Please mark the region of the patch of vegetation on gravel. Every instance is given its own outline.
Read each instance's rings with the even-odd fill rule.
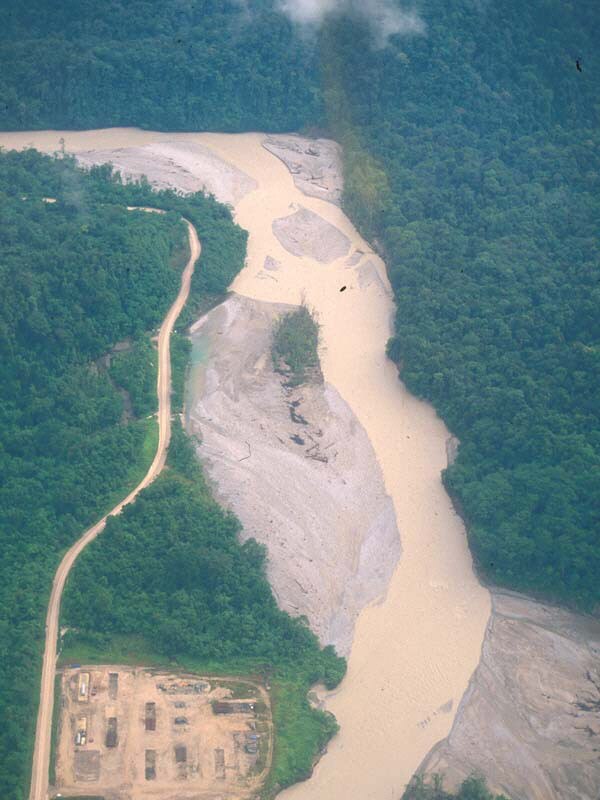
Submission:
[[[477,775],[473,775],[463,781],[456,793],[445,790],[443,786],[443,776],[437,774],[429,781],[425,781],[420,775],[413,779],[403,795],[401,800],[509,800],[503,795],[496,795],[487,789],[485,779]]]
[[[297,386],[311,379],[321,379],[320,365],[318,353],[319,331],[319,326],[312,312],[304,302],[296,310],[282,316],[275,324],[273,335],[272,354],[273,364],[276,371],[287,377],[287,386]]]

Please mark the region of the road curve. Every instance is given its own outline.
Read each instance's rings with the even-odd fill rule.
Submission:
[[[159,438],[157,450],[150,468],[140,483],[102,519],[84,533],[63,557],[54,578],[46,619],[46,637],[42,669],[40,699],[37,720],[29,800],[47,800],[48,790],[55,675],[59,617],[62,594],[67,577],[78,556],[87,545],[101,533],[109,516],[115,516],[159,475],[165,464],[171,432],[171,410],[170,391],[171,387],[170,338],[175,322],[187,300],[194,268],[201,251],[201,245],[195,228],[189,221],[184,219],[188,229],[190,257],[182,273],[180,290],[162,323],[158,337],[158,376],[157,383]],[[163,213],[160,209],[129,207],[129,209]]]

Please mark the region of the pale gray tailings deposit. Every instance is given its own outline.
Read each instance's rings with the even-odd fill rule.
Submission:
[[[363,607],[383,595],[400,555],[400,543],[392,501],[384,489],[382,475],[369,439],[347,404],[332,386],[317,381],[291,390],[282,385],[283,377],[273,371],[270,352],[273,320],[293,307],[265,303],[234,295],[196,324],[194,334],[208,350],[208,361],[193,373],[188,387],[187,430],[201,439],[197,451],[219,501],[232,510],[243,523],[242,538],[254,537],[268,548],[268,576],[280,607],[294,615],[305,615],[323,644],[334,644],[341,655],[349,654],[356,617]]]
[[[481,661],[462,700],[450,735],[432,750],[419,771],[446,773],[445,787],[454,788],[474,770],[486,776],[490,788],[517,800],[598,800],[600,788],[600,621],[540,603],[513,593],[493,591],[493,609],[484,643]]]
[[[201,190],[211,194],[221,202],[233,205],[257,186],[256,181],[237,168],[221,159],[206,147],[192,142],[170,142],[166,141],[135,147],[129,147],[110,150],[95,150],[77,154],[77,160],[83,167],[110,162],[123,178],[137,180],[142,176],[146,176],[152,185],[158,189],[172,189],[186,193],[193,193]]]
[[[360,265],[357,270],[358,276],[358,284],[360,289],[367,288],[373,284],[376,284],[381,290],[383,292],[389,295],[390,293],[380,276],[380,275],[373,261],[370,260]]]
[[[340,206],[341,202],[343,186],[342,153],[341,148],[335,141],[324,139],[308,139],[293,135],[281,135],[277,136],[269,136],[263,141],[263,146],[285,163],[292,175],[295,184],[304,194],[326,200]]]
[[[336,227],[319,215],[305,208],[301,207],[291,215],[274,220],[272,224],[273,232],[283,247],[295,256],[312,258],[322,263],[330,263],[347,254],[350,248],[350,242],[347,236]]]

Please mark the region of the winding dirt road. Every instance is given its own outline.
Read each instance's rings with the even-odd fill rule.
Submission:
[[[159,438],[157,450],[153,461],[143,480],[101,520],[85,532],[81,537],[66,553],[59,566],[54,579],[46,619],[46,640],[43,660],[40,697],[33,757],[30,795],[30,800],[46,800],[48,796],[48,787],[54,695],[54,688],[60,606],[65,583],[72,566],[83,549],[103,531],[108,516],[115,516],[159,475],[165,464],[171,432],[171,404],[170,395],[171,385],[170,338],[175,322],[187,300],[195,264],[201,252],[201,245],[195,228],[190,222],[184,219],[188,229],[190,257],[182,273],[180,290],[162,323],[158,338],[158,376],[157,383]],[[158,209],[129,207],[129,210],[139,210],[157,213],[165,213]]]

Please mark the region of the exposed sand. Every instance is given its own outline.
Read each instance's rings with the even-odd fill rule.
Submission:
[[[382,291],[386,292],[391,296],[392,294],[383,281],[377,268],[375,263],[368,259],[361,264],[358,270],[358,285],[360,289],[367,288],[375,283]]]
[[[384,594],[401,552],[392,501],[385,493],[381,471],[366,433],[335,388],[316,380],[293,389],[284,387],[282,376],[273,371],[270,349],[272,325],[279,316],[295,307],[260,302],[235,294],[194,325],[192,361],[196,362],[189,382],[186,402],[188,431],[201,437],[198,452],[220,502],[234,511],[243,524],[242,538],[253,537],[268,547],[268,576],[280,606],[293,615],[305,615],[323,644],[334,644],[339,653],[348,656],[356,617],[367,604]]]
[[[174,189],[189,193],[202,190],[213,195],[221,202],[234,205],[246,194],[256,188],[256,182],[241,171],[217,157],[209,150],[201,145],[191,142],[173,142],[151,143],[141,146],[89,151],[78,154],[78,160],[84,166],[88,166],[110,162],[121,174],[124,179],[138,179],[143,175],[148,175],[151,163],[152,179],[153,185],[160,189]]]
[[[301,207],[290,215],[273,220],[273,232],[278,240],[290,254],[301,257],[308,257],[320,262],[328,264],[347,254],[350,246],[350,241],[339,229],[311,211]]]
[[[264,147],[283,161],[291,172],[296,186],[306,195],[323,199],[340,205],[343,187],[341,148],[336,142],[326,139],[308,139],[295,135],[266,136],[263,142]]]
[[[310,780],[283,793],[282,797],[321,800],[363,800],[396,798],[431,747],[449,733],[457,706],[478,662],[490,608],[489,594],[475,579],[463,526],[441,484],[440,473],[445,466],[448,432],[431,407],[408,394],[384,354],[394,311],[384,266],[377,256],[369,254],[380,279],[360,289],[358,271],[348,267],[346,256],[326,266],[308,257],[300,259],[287,251],[272,233],[272,221],[290,215],[290,203],[307,208],[327,220],[349,238],[353,250],[371,251],[341,210],[333,204],[301,194],[283,163],[262,147],[262,134],[164,134],[126,129],[105,131],[12,133],[0,135],[0,145],[11,147],[35,143],[40,149],[57,150],[62,136],[69,151],[138,146],[152,142],[195,142],[204,145],[258,182],[258,187],[236,203],[236,219],[250,232],[247,266],[233,283],[234,291],[256,299],[297,304],[303,295],[319,314],[324,345],[321,354],[324,377],[348,403],[369,436],[381,467],[387,492],[392,496],[404,550],[383,603],[365,609],[357,621],[347,677],[337,691],[325,696],[326,705],[337,717],[342,728]],[[267,255],[281,263],[272,280],[264,279]],[[152,180],[153,161],[149,161],[148,174]]]
[[[447,788],[454,788],[474,771],[484,774],[491,789],[518,800],[598,800],[600,785],[600,621],[540,603],[513,593],[494,591],[492,612],[480,664],[462,701],[450,737],[438,745],[425,761],[422,768],[427,773],[443,772]]]

